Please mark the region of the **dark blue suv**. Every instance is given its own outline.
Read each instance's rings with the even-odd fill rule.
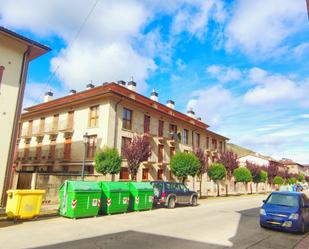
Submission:
[[[174,208],[176,204],[188,204],[194,206],[198,205],[197,204],[198,196],[197,192],[193,191],[190,191],[184,184],[175,182],[153,181],[151,183],[154,189],[154,204],[157,205],[163,205],[169,208]]]
[[[265,201],[260,211],[260,226],[265,227],[283,230],[295,232],[305,233],[307,227],[309,223],[309,200],[305,194],[300,192],[293,192],[284,191],[280,192],[275,192],[271,193]]]

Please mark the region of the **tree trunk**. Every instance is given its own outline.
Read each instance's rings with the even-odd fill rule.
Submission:
[[[252,186],[252,182],[250,182],[250,191],[252,195],[253,193]]]
[[[202,173],[200,176],[200,187],[199,185],[200,191],[199,189],[200,193],[200,199],[202,196]]]
[[[220,195],[219,182],[217,180],[217,197],[221,196]]]
[[[183,177],[182,179],[182,183],[185,184],[186,178],[187,177]]]
[[[111,179],[113,183],[115,180],[115,174],[112,174],[112,179]]]
[[[258,193],[258,181],[256,184],[256,193]]]
[[[225,184],[226,185],[225,188],[226,192],[226,196],[228,196],[228,179],[226,179]]]

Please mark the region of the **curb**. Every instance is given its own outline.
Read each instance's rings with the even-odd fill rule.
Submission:
[[[308,249],[309,247],[309,235],[308,235],[302,239],[294,248],[295,249]]]

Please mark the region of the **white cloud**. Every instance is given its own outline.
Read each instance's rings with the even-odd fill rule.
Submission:
[[[309,119],[309,114],[304,114],[300,115],[300,118],[307,119]]]
[[[309,42],[304,42],[306,43],[303,43],[299,45],[293,49],[294,53],[297,57],[301,57],[304,54],[308,52],[309,52]]]
[[[179,34],[183,32],[187,32],[191,35],[196,37],[201,40],[203,40],[208,28],[208,24],[211,19],[218,23],[222,23],[226,18],[226,13],[224,9],[223,1],[207,0],[196,0],[194,1],[184,1],[188,5],[185,5],[176,12],[176,15],[173,21],[172,29],[172,33]]]
[[[308,19],[306,11],[306,5],[305,1],[285,0],[286,1],[278,0],[262,0],[258,1],[254,0],[238,0],[235,4],[232,10],[232,17],[225,30],[226,42],[225,46],[228,51],[237,49],[245,53],[250,56],[266,59],[275,55],[281,54],[287,49],[284,45],[284,41],[292,35],[299,31],[302,31],[307,25]]]
[[[222,121],[223,116],[228,115],[229,110],[232,108],[234,104],[233,97],[230,91],[220,86],[215,86],[213,87],[196,91],[192,94],[192,98],[188,101],[187,108],[188,110],[191,106],[196,113],[196,115],[200,117],[208,124],[215,128],[222,125]]]
[[[240,70],[236,68],[223,66],[219,65],[211,65],[206,68],[206,73],[210,74],[211,76],[215,78],[219,81],[223,83],[229,82],[231,81],[235,81],[240,79],[242,75]]]

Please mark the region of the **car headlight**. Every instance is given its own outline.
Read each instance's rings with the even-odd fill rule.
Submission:
[[[266,213],[264,209],[260,209],[260,215],[265,216],[266,216]]]
[[[289,217],[289,219],[298,220],[299,218],[299,214],[297,213],[292,213]]]

